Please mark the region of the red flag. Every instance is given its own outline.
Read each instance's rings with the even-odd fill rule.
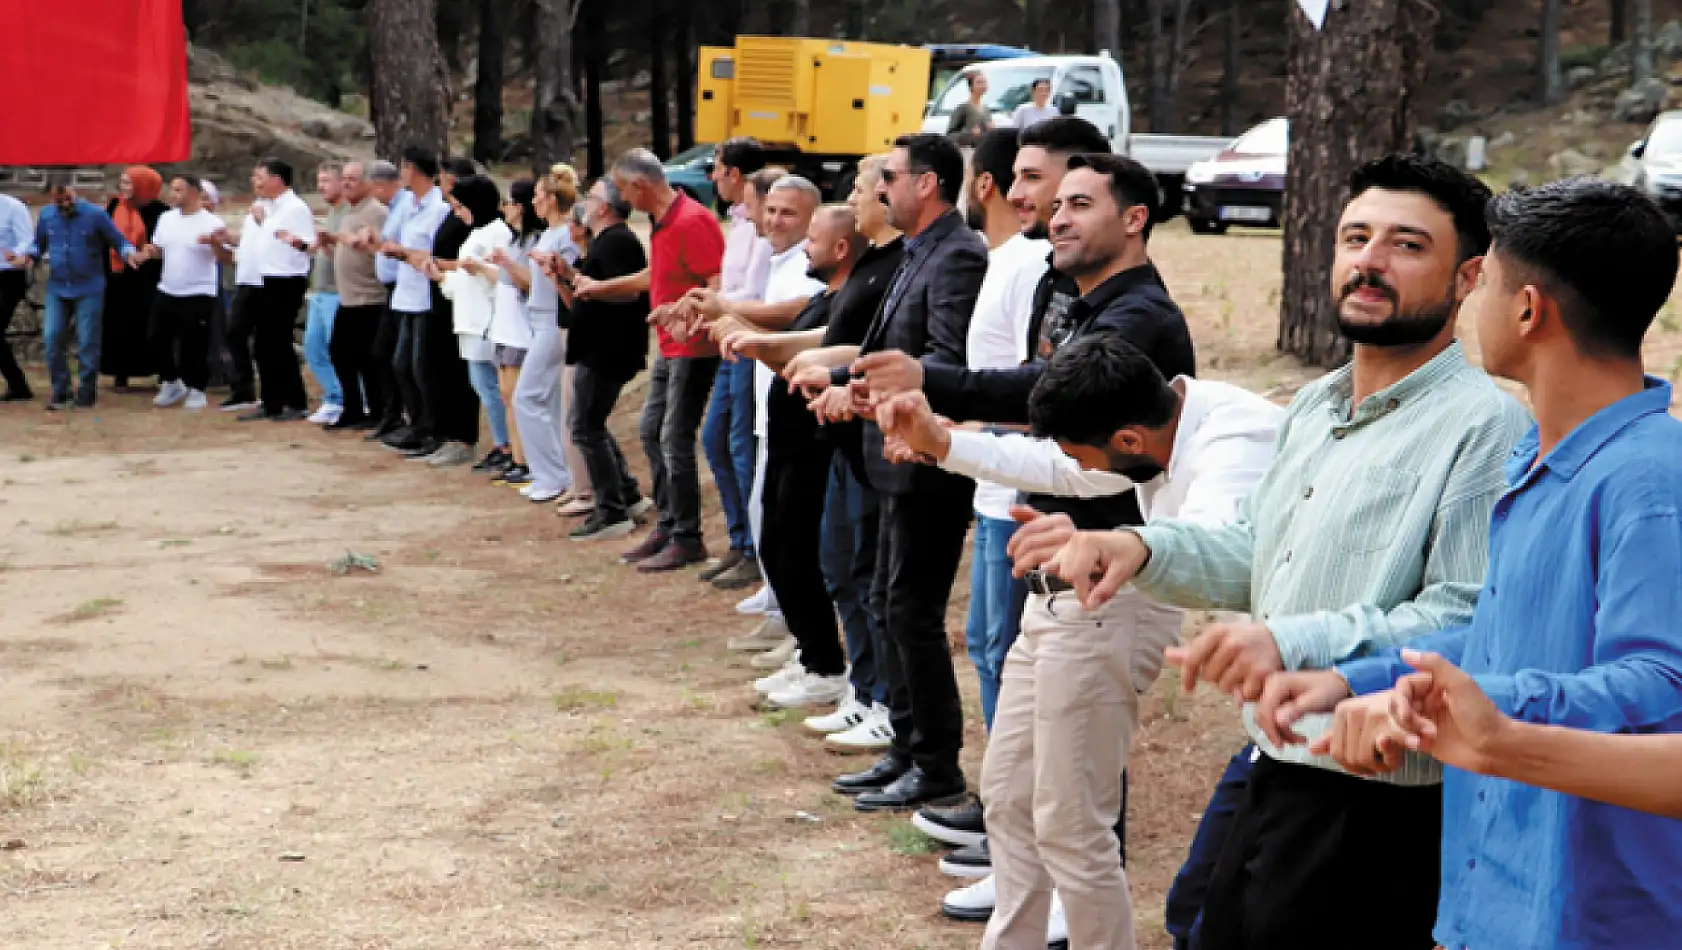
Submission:
[[[186,40],[180,0],[0,0],[0,62],[8,79],[8,93],[0,97],[0,165],[65,165],[144,164],[185,161],[191,152],[186,65]]]

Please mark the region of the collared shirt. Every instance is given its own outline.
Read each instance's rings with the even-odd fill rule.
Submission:
[[[1012,126],[1018,129],[1025,129],[1042,122],[1058,117],[1061,113],[1058,108],[1049,104],[1042,107],[1029,102],[1021,105],[1013,112],[1011,120]]]
[[[1440,653],[1468,671],[1503,714],[1522,722],[1621,734],[1682,733],[1682,443],[1682,423],[1667,415],[1673,393],[1669,383],[1649,377],[1644,391],[1600,410],[1539,460],[1539,433],[1532,428],[1506,463],[1507,490],[1495,504],[1490,528],[1488,580],[1469,625],[1413,640],[1408,646]],[[1531,950],[1676,947],[1682,932],[1682,822],[1449,768],[1444,776],[1441,887],[1435,937],[1445,948],[1522,947]],[[1386,689],[1409,670],[1394,649],[1339,668],[1359,694]]]
[[[990,479],[1013,490],[1085,498],[1120,494],[1136,487],[1141,510],[1147,518],[1176,518],[1193,524],[1220,525],[1237,521],[1242,504],[1270,467],[1284,410],[1259,396],[1231,384],[1180,377],[1174,382],[1185,391],[1168,470],[1147,482],[1137,483],[1117,473],[1086,470],[1052,441],[1021,435],[952,430],[948,454],[940,467],[978,480]]]
[[[262,224],[257,250],[261,275],[266,278],[308,277],[311,266],[311,254],[281,240],[276,236],[283,231],[288,232],[292,239],[306,244],[313,243],[316,229],[313,211],[296,193],[289,189],[273,200]]]
[[[387,290],[378,277],[379,255],[367,253],[341,241],[333,249],[335,278],[342,305],[348,307],[381,306],[387,301]],[[345,203],[345,217],[341,223],[341,231],[353,233],[366,226],[380,232],[388,215],[387,209],[375,198],[368,196],[359,203]]]
[[[1286,669],[1322,669],[1348,657],[1391,646],[1469,620],[1485,573],[1489,513],[1504,487],[1502,463],[1530,423],[1527,412],[1468,361],[1457,341],[1408,376],[1352,406],[1353,367],[1346,366],[1307,386],[1291,404],[1280,433],[1275,463],[1250,498],[1241,522],[1220,529],[1169,521],[1138,529],[1152,553],[1136,584],[1153,598],[1182,606],[1247,611],[1272,631]],[[1331,758],[1311,758],[1303,745],[1278,750],[1253,723],[1253,709],[1245,708],[1245,726],[1262,750],[1277,759],[1339,770]],[[1432,761],[1415,756],[1402,770],[1383,779],[1398,784],[1430,784],[1438,777]],[[1304,717],[1295,730],[1312,741],[1329,727],[1330,715]]]
[[[431,252],[435,234],[450,210],[441,189],[435,186],[416,202],[414,210],[402,219],[395,240],[407,249]],[[398,262],[396,286],[391,302],[391,308],[399,313],[416,314],[428,312],[432,306],[432,285],[427,276],[404,260]]]
[[[325,248],[315,251],[311,291],[319,293],[338,294],[335,260],[335,253],[332,249]],[[331,234],[337,234],[341,229],[348,212],[349,203],[342,200],[330,207],[324,223],[324,230]]]
[[[259,248],[262,240],[262,231],[252,212],[260,208],[267,214],[271,204],[265,199],[256,199],[242,221],[235,256],[235,281],[238,286],[261,286],[263,281]]]
[[[416,211],[416,202],[412,191],[405,187],[395,194],[387,212],[384,223],[380,229],[380,237],[382,241],[398,241],[403,223]],[[375,273],[380,282],[388,287],[393,286],[398,280],[400,261],[382,254],[376,254],[374,259]]]
[[[803,240],[798,244],[772,256],[764,293],[764,303],[777,304],[797,299],[809,299],[826,291],[824,283],[809,276],[810,262],[806,249],[807,242]],[[768,436],[768,395],[777,375],[762,362],[754,364],[755,382],[755,435],[762,439]]]
[[[125,257],[136,250],[117,229],[106,211],[84,200],[76,199],[73,214],[65,216],[55,204],[43,209],[36,223],[34,241],[27,255],[38,261],[45,253],[51,264],[48,289],[59,296],[78,298],[103,293],[108,263],[105,252],[113,249]]]
[[[706,286],[721,273],[724,249],[724,235],[712,213],[682,192],[678,192],[675,201],[654,227],[650,240],[649,284],[651,305],[657,307],[677,301],[688,291]],[[716,347],[705,336],[679,342],[662,326],[658,331],[660,354],[668,358],[716,355]]]
[[[1027,334],[1033,317],[1035,294],[1040,280],[1048,268],[1049,242],[1017,234],[989,252],[989,265],[969,327],[966,342],[966,363],[970,369],[991,369],[1018,366],[1028,358]],[[999,520],[1009,520],[1009,510],[1016,499],[1016,491],[1003,485],[978,479],[973,503],[975,511],[982,516]]]
[[[35,226],[28,208],[23,202],[9,195],[0,194],[0,251],[8,251],[20,256],[29,254],[33,241]],[[19,267],[7,261],[4,255],[0,253],[0,271],[15,270]]]
[[[726,240],[720,282],[720,293],[724,298],[732,300],[757,300],[762,298],[771,252],[769,242],[759,235],[757,228],[749,218],[746,204],[738,202],[729,208],[730,226]]]

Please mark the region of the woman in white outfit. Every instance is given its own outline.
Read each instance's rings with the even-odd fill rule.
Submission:
[[[469,379],[485,411],[494,440],[488,462],[510,458],[511,441],[506,410],[501,399],[495,360],[495,344],[489,339],[500,270],[489,262],[493,254],[510,248],[514,234],[502,217],[500,194],[492,179],[475,176],[458,179],[449,198],[454,214],[473,229],[459,251],[455,265],[442,275],[441,293],[452,302],[453,325],[462,359],[468,363]]]
[[[495,361],[501,399],[509,425],[510,446],[507,460],[494,460],[489,457],[475,469],[493,475],[493,483],[522,488],[531,481],[515,410],[514,401],[520,370],[533,339],[527,305],[528,284],[517,283],[508,268],[497,266],[497,285],[489,336],[496,349]],[[508,260],[522,268],[529,268],[529,254],[544,229],[544,222],[533,206],[535,183],[527,178],[513,183],[503,206],[503,215],[515,237],[502,256],[493,256],[493,260]]]

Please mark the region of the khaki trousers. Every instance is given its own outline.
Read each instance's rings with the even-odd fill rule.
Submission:
[[[984,761],[981,789],[998,900],[982,941],[982,950],[1044,950],[1053,886],[1061,895],[1069,926],[1071,950],[1134,950],[1133,909],[1113,829],[1121,802],[1120,777],[1137,729],[1139,699],[1159,674],[1166,649],[1180,638],[1182,611],[1157,604],[1129,587],[1097,611],[1084,611],[1073,593],[1031,596],[1024,611],[1020,634],[1005,661],[995,719]]]

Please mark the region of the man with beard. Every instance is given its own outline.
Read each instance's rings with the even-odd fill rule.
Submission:
[[[1490,234],[1483,215],[1489,189],[1450,165],[1395,155],[1358,168],[1341,218],[1332,282],[1341,332],[1355,344],[1353,363],[1302,389],[1281,426],[1276,459],[1233,525],[1213,526],[1171,519],[1120,531],[1080,531],[1054,552],[1039,544],[1018,552],[1018,572],[1041,566],[1071,584],[1088,610],[1104,605],[1128,582],[1158,601],[1187,607],[1249,611],[1254,622],[1213,625],[1184,650],[1170,650],[1188,691],[1201,679],[1247,704],[1258,700],[1271,672],[1320,668],[1468,620],[1484,576],[1490,511],[1505,487],[1503,463],[1530,423],[1525,411],[1468,361],[1455,335],[1455,316],[1477,279]],[[1345,950],[1351,930],[1327,919],[1382,900],[1380,918],[1363,927],[1358,945],[1379,950],[1430,950],[1437,897],[1441,796],[1434,781],[1418,769],[1371,780],[1344,773],[1331,759],[1271,743],[1247,707],[1244,725],[1261,751],[1227,832],[1201,839],[1218,851],[1193,946],[1214,950]],[[1304,718],[1297,730],[1311,742],[1329,725],[1324,716]]]

